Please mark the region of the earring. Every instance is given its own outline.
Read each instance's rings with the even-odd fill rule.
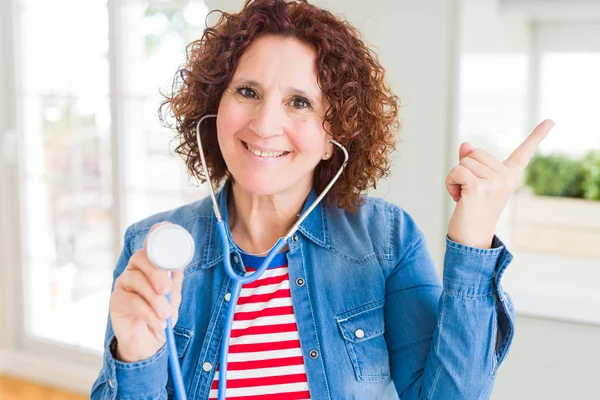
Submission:
[[[330,157],[329,153],[325,153],[324,158],[327,159]]]

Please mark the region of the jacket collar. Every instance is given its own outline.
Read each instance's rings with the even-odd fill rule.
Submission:
[[[327,246],[329,237],[327,227],[325,198],[311,212],[299,227],[298,232],[305,236],[309,240],[320,246]],[[222,261],[222,245],[217,226],[217,219],[212,210],[212,203],[209,196],[204,204],[210,208],[211,216],[208,220],[208,225],[206,230],[204,260],[203,264],[208,268],[213,266]],[[217,203],[222,217],[225,223],[229,226],[227,206],[228,198],[231,194],[232,186],[230,180],[227,180],[223,186],[216,194]],[[316,191],[313,187],[309,193],[304,204],[301,215],[305,212],[316,199],[318,195]],[[229,229],[227,229],[228,238],[230,249],[230,254],[239,252],[231,236]],[[288,246],[292,253],[297,246],[297,244],[288,239]]]

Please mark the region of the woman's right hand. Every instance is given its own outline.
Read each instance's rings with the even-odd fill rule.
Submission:
[[[178,310],[181,303],[181,293],[184,270],[173,272],[170,280],[167,272],[152,265],[147,256],[145,242],[143,248],[137,251],[131,256],[128,264],[124,271],[115,281],[115,286],[110,298],[110,316],[112,327],[117,343],[116,358],[124,362],[134,362],[148,359],[157,353],[165,343],[166,320],[170,315],[175,326],[178,316]],[[166,293],[171,293],[171,305],[165,298]],[[153,226],[150,232],[158,226],[165,223],[160,223]]]

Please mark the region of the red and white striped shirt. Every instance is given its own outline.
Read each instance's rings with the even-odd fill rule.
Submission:
[[[307,379],[291,297],[286,252],[275,255],[269,267],[257,281],[243,285],[236,308],[232,328],[228,358],[227,384],[226,399],[258,400],[299,400],[310,399]],[[242,258],[248,274],[253,272],[261,265],[264,258],[242,254]],[[219,370],[217,369],[208,399],[217,399],[219,376]]]

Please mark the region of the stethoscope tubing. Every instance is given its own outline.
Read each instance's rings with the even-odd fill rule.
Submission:
[[[229,303],[226,314],[221,346],[219,374],[219,380],[218,399],[225,399],[226,392],[227,372],[229,346],[235,310],[241,291],[242,285],[253,282],[260,278],[271,263],[272,259],[286,246],[286,242],[282,237],[278,240],[275,246],[271,249],[259,268],[251,274],[244,276],[238,274],[232,269],[229,253],[228,227],[224,220],[217,222],[219,232],[223,247],[223,253],[225,269],[227,274],[233,282]]]
[[[168,317],[166,323],[166,340],[168,353],[169,363],[171,370],[177,400],[187,400],[187,397],[180,366],[178,358],[178,354],[175,343],[173,325],[171,317]],[[170,294],[166,294],[165,297],[170,305]]]
[[[222,218],[212,183],[208,174],[208,170],[203,151],[200,135],[200,125],[206,118],[217,117],[213,114],[201,117],[196,126],[196,134],[199,153],[210,191],[213,208],[217,221],[217,226],[222,245],[223,261],[226,272],[233,283],[225,318],[223,333],[221,344],[219,371],[218,400],[226,400],[227,369],[229,345],[235,311],[242,287],[245,284],[253,282],[260,278],[268,267],[275,256],[280,253],[294,233],[298,230],[303,221],[320,202],[340,176],[348,162],[348,151],[340,144],[331,138],[331,142],[343,151],[345,159],[339,170],[328,185],[317,198],[299,218],[284,237],[280,238],[270,250],[259,268],[251,274],[243,276],[238,274],[233,270],[230,258],[229,229],[226,222]],[[177,400],[187,400],[185,388],[183,381],[175,343],[172,321],[170,316],[167,320],[166,336],[167,348],[169,355],[169,361]],[[166,300],[170,300],[169,295]]]

